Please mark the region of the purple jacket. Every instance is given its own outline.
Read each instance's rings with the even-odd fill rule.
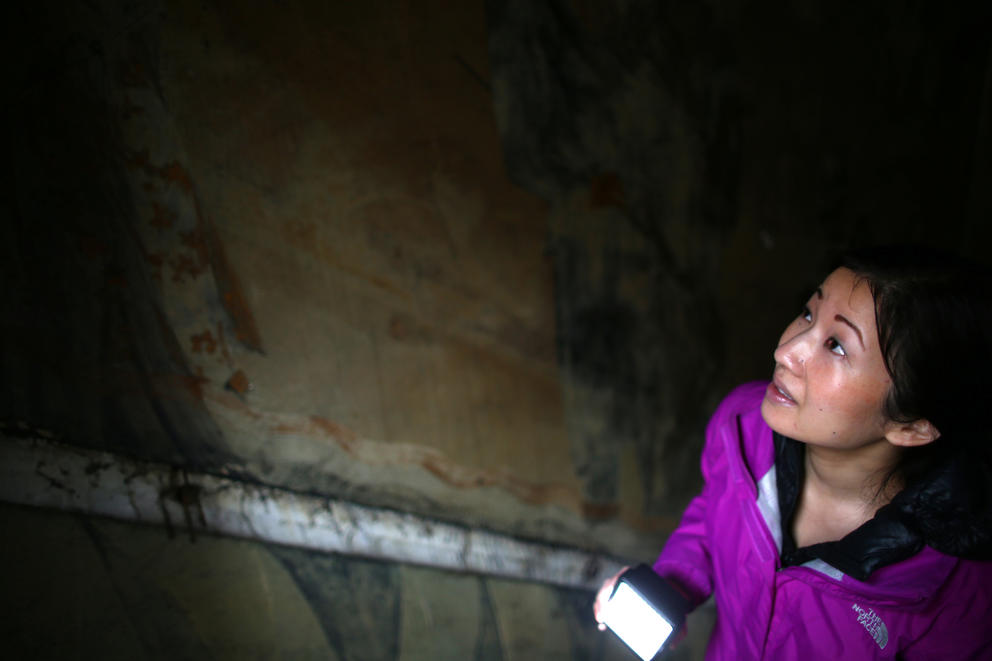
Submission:
[[[860,581],[817,558],[800,565],[781,567],[782,538],[773,435],[759,413],[766,383],[750,383],[735,389],[720,405],[709,424],[701,462],[705,483],[702,493],[693,500],[654,565],[655,571],[679,585],[697,606],[713,593],[718,615],[705,658],[734,660],[757,659],[834,659],[838,661],[865,659],[992,659],[992,562],[960,559],[925,546],[908,557],[876,569]]]

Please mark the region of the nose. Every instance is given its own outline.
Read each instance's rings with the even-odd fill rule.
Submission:
[[[780,343],[774,352],[774,357],[776,364],[782,365],[790,371],[799,374],[804,367],[806,360],[811,355],[812,341],[811,335],[808,330],[788,337],[783,337]]]

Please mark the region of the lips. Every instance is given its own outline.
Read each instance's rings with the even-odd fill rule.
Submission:
[[[777,377],[769,385],[767,389],[766,396],[773,401],[785,405],[796,405],[797,403],[791,393]]]

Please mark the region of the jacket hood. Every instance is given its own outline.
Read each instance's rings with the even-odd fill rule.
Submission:
[[[975,560],[992,560],[992,476],[986,463],[957,453],[929,473],[926,477],[899,494],[888,507],[896,511],[891,514],[917,533],[925,544],[948,555]]]

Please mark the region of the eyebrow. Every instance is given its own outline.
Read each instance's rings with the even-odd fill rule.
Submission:
[[[839,314],[835,315],[835,320],[839,321],[847,325],[855,332],[862,347],[865,350],[865,346],[862,334],[860,330],[855,324],[845,317]],[[823,296],[822,287],[817,287],[816,292],[817,298],[822,300]]]
[[[842,322],[849,326],[856,334],[863,349],[865,349],[863,338],[861,332],[856,325],[846,318],[841,315],[835,315],[835,320]]]

